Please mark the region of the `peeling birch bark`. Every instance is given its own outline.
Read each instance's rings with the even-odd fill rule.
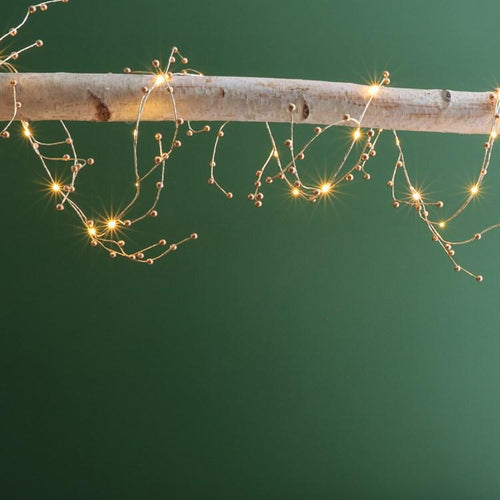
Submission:
[[[185,120],[197,121],[290,122],[288,105],[293,102],[299,110],[294,116],[296,123],[328,124],[340,121],[346,113],[355,118],[360,116],[368,98],[368,87],[357,84],[285,79],[181,75],[172,77],[171,83],[179,115]],[[22,105],[16,119],[30,121],[55,120],[109,122],[124,122],[135,121],[143,87],[153,85],[153,76],[113,74],[28,73],[0,74],[0,121],[7,121],[12,117],[13,101],[10,79],[17,79],[17,96]],[[382,87],[370,106],[362,123],[363,127],[403,130],[471,134],[490,134],[494,107],[493,92],[472,92]],[[142,121],[168,121],[173,119],[173,110],[167,87],[163,84],[152,93],[142,116]]]

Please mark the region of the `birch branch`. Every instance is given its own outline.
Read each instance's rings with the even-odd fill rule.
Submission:
[[[199,121],[290,122],[289,103],[297,105],[296,123],[328,124],[340,121],[345,114],[359,118],[368,98],[368,87],[359,84],[284,79],[179,75],[171,80],[179,116],[186,120]],[[22,104],[16,119],[31,121],[54,120],[112,122],[128,122],[136,119],[143,86],[152,86],[153,76],[145,75],[46,73],[0,74],[0,121],[7,121],[12,117],[13,99],[10,79],[17,79],[17,98]],[[490,134],[494,106],[493,92],[470,92],[443,90],[410,89],[382,87],[367,111],[362,126],[387,129],[470,134]],[[173,119],[173,110],[166,86],[160,86],[152,93],[142,117],[142,121],[167,121]]]

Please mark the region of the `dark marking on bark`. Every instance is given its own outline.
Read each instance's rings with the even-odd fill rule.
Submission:
[[[89,89],[88,90],[88,94],[90,98],[93,102],[95,106],[96,110],[96,121],[102,122],[106,122],[110,120],[111,116],[111,112],[106,104],[102,98],[98,96]]]
[[[224,99],[225,96],[225,89],[221,89],[221,94]]]
[[[305,102],[304,101],[302,112],[303,119],[305,120],[309,117],[310,111],[308,104]]]
[[[450,91],[446,89],[443,89],[442,94],[444,99],[446,103],[450,103],[451,101],[452,96]]]

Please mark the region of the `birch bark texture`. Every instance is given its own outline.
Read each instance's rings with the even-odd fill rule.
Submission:
[[[358,84],[288,79],[186,75],[174,75],[170,81],[179,117],[189,121],[290,122],[289,103],[296,104],[298,112],[294,113],[294,122],[322,125],[338,122],[347,114],[356,119],[360,116],[369,97],[369,87]],[[154,75],[47,73],[0,74],[0,120],[9,121],[13,113],[13,94],[10,80],[17,79],[17,100],[22,103],[16,119],[32,122],[50,120],[109,122],[132,122],[136,120],[143,87],[152,87]],[[362,127],[416,131],[468,134],[490,134],[495,104],[495,92],[469,92],[440,89],[434,90],[381,87],[366,113],[362,123]],[[152,92],[142,116],[142,121],[170,121],[175,117],[167,86],[162,84]]]

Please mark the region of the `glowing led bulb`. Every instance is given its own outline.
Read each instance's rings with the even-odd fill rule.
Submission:
[[[359,128],[357,129],[353,132],[353,139],[357,141],[358,140],[359,140],[361,136],[361,132]]]
[[[300,195],[300,190],[297,188],[293,188],[291,192],[292,196],[297,197]]]
[[[471,195],[475,195],[479,192],[479,188],[477,184],[476,184],[472,186],[471,185],[470,191]]]
[[[490,135],[490,138],[494,140],[495,138],[496,140],[497,135],[498,135],[496,131],[494,130],[493,130]]]
[[[61,188],[60,184],[55,182],[51,186],[51,190],[55,193],[56,193],[60,192]]]
[[[93,227],[89,227],[88,230],[89,235],[93,237],[94,236],[96,235],[96,229]]]
[[[368,90],[369,95],[372,97],[373,97],[378,93],[379,89],[379,85],[371,85]]]
[[[446,224],[444,221],[440,221],[442,222],[439,222],[438,226],[441,228],[443,228],[447,225]]]
[[[157,86],[159,86],[165,83],[167,80],[165,76],[166,75],[160,74],[155,77],[154,84]]]
[[[419,201],[421,199],[421,195],[418,191],[414,191],[412,194],[412,197],[414,201]]]
[[[115,219],[110,219],[107,221],[107,225],[108,229],[112,230],[116,228],[117,223]]]
[[[325,183],[321,185],[320,189],[323,194],[326,194],[330,192],[332,187],[330,183]]]
[[[31,137],[31,132],[29,128],[28,127],[24,127],[23,132],[24,136],[28,138]]]

